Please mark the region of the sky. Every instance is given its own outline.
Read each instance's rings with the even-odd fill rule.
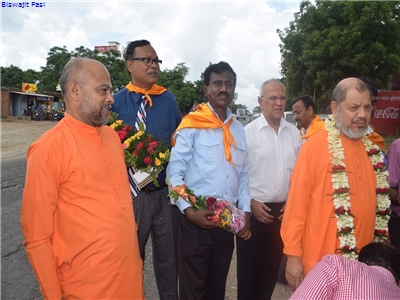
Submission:
[[[48,1],[35,3],[44,3],[44,7],[32,7],[32,2],[27,2],[30,7],[1,7],[2,20],[1,35],[1,66],[17,66],[23,70],[32,69],[39,71],[45,66],[49,49],[55,46],[66,46],[69,52],[80,46],[94,50],[95,46],[108,45],[108,41],[116,41],[125,47],[129,41],[140,39],[148,39],[163,62],[160,69],[172,69],[179,63],[184,62],[190,70],[187,80],[192,82],[199,79],[201,74],[209,64],[224,61],[228,62],[237,74],[237,82],[236,91],[239,95],[235,103],[245,105],[251,110],[258,105],[257,98],[262,81],[272,78],[281,78],[279,39],[277,29],[284,30],[294,18],[294,13],[299,10],[300,1],[287,1],[228,1],[220,2],[208,1],[186,2],[172,1],[104,1]],[[15,0],[7,3],[20,3]]]

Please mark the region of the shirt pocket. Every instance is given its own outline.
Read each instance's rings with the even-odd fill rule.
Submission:
[[[298,152],[297,148],[293,147],[286,147],[286,168],[290,170],[293,170],[296,160],[297,156],[297,152]]]
[[[231,147],[232,154],[232,158],[234,163],[236,167],[243,167],[244,163],[245,163],[245,159],[246,145],[245,141],[237,141],[236,144],[236,150],[235,147]]]
[[[223,148],[222,143],[218,137],[212,134],[209,134],[206,139],[205,137],[199,136],[196,142],[196,150],[199,161],[210,162],[217,162],[219,158],[218,155],[218,151],[222,145],[222,150]]]

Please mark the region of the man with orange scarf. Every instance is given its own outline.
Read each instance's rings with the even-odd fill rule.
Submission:
[[[130,125],[137,127],[141,122],[145,122],[146,132],[151,133],[157,140],[162,140],[169,145],[171,136],[181,121],[181,117],[176,100],[173,94],[165,88],[156,84],[160,70],[161,61],[151,44],[146,40],[139,40],[129,43],[125,50],[124,55],[127,70],[131,77],[131,82],[124,88],[114,95],[115,102],[111,109],[118,114],[118,118]],[[178,298],[177,289],[176,254],[175,246],[177,241],[177,216],[179,212],[175,206],[169,206],[168,189],[165,183],[166,173],[164,169],[158,176],[159,188],[152,183],[141,189],[134,199],[134,212],[138,227],[138,235],[141,258],[145,261],[145,247],[151,232],[153,250],[153,263],[156,281],[160,299],[173,300]]]
[[[292,108],[294,119],[297,123],[297,126],[300,130],[300,134],[303,142],[315,133],[324,128],[324,122],[319,116],[315,115],[316,108],[314,102],[312,98],[306,95],[298,97],[294,100],[292,104]]]
[[[244,130],[242,124],[234,118],[228,106],[233,100],[236,83],[236,74],[228,63],[221,62],[209,66],[204,73],[204,91],[209,103],[199,105],[194,112],[184,117],[173,138],[174,145],[167,171],[172,186],[180,186],[184,184],[197,195],[212,196],[224,199],[232,203],[238,203],[238,208],[246,212],[247,221],[245,228],[237,234],[240,238],[249,239],[251,235],[249,225],[250,199],[247,172],[245,162],[246,142]],[[223,300],[225,295],[225,286],[234,246],[234,234],[218,229],[218,225],[209,221],[206,217],[214,215],[214,211],[202,210],[194,210],[184,199],[179,199],[177,205],[182,213],[179,220],[178,250],[179,295],[181,300],[212,299]]]

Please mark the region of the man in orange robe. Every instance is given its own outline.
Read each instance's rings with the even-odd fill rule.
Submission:
[[[298,127],[300,130],[300,134],[302,138],[304,143],[309,137],[325,127],[324,122],[320,117],[315,114],[316,107],[312,98],[306,95],[297,98],[293,101],[292,106],[293,115]]]
[[[111,92],[110,76],[106,68],[97,61],[79,58],[67,63],[61,75],[60,82],[67,109],[65,116],[55,127],[43,135],[28,148],[26,179],[21,210],[21,225],[28,258],[36,275],[44,299],[143,299],[142,261],[139,252],[133,208],[123,151],[117,133],[108,126],[102,126],[108,122],[110,106],[114,102]]]
[[[332,166],[327,139],[329,133],[325,130],[320,130],[303,145],[291,177],[290,189],[281,229],[281,233],[284,244],[284,252],[288,257],[286,269],[286,279],[294,291],[304,277],[323,256],[336,253],[340,246],[337,236],[337,221],[335,217],[332,195],[333,191],[331,175]],[[371,117],[371,96],[367,87],[361,80],[354,78],[347,78],[339,83],[333,92],[331,107],[337,126],[340,130],[339,138],[341,139],[344,151],[344,161],[350,188],[350,200],[356,239],[356,248],[360,249],[374,240],[376,197],[375,191],[376,183],[376,178],[362,139]]]

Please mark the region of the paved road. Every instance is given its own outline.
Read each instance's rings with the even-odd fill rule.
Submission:
[[[1,256],[1,299],[41,299],[40,292],[35,277],[27,259],[23,245],[23,240],[19,221],[21,200],[25,178],[25,170],[26,166],[25,159],[17,159],[1,163]]]
[[[1,299],[16,299],[23,300],[42,299],[35,276],[28,261],[23,244],[23,239],[20,227],[20,208],[25,178],[26,163],[25,158],[6,161],[1,163],[1,256]],[[150,243],[148,243],[146,250],[146,257],[144,277],[146,294],[146,299],[158,299],[158,294],[155,283],[151,260],[152,253]]]

